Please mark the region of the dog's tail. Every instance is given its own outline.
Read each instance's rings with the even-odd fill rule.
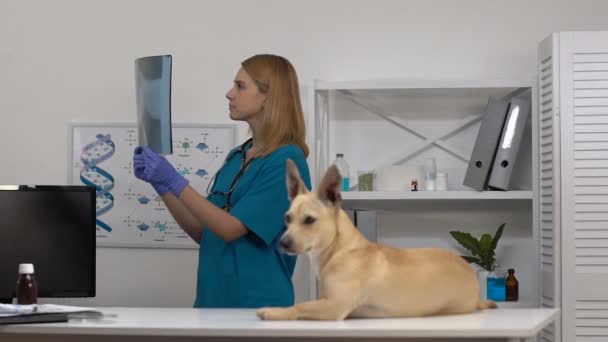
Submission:
[[[493,309],[497,308],[497,304],[495,302],[486,300],[480,300],[478,305],[478,309],[482,310],[485,309]]]

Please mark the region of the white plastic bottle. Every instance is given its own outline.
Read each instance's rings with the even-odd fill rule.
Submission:
[[[350,189],[349,170],[349,166],[347,162],[346,162],[344,158],[344,154],[340,153],[338,153],[334,162],[342,178],[342,182],[341,191],[347,191]]]
[[[424,165],[425,171],[425,190],[430,191],[435,191],[436,189],[436,163],[434,158],[427,158]]]

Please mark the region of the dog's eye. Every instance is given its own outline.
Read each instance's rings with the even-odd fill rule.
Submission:
[[[287,224],[291,223],[292,219],[292,216],[290,214],[286,214],[285,217],[285,221]]]
[[[306,216],[304,219],[303,223],[307,225],[313,224],[316,220],[317,219],[311,216]]]

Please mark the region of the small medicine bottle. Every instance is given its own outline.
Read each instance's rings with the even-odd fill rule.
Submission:
[[[37,304],[37,285],[36,280],[34,274],[34,268],[33,264],[29,263],[23,263],[25,264],[20,264],[18,269],[19,275],[17,280],[16,289],[17,304],[27,305],[28,304]]]
[[[506,279],[506,301],[517,301],[518,299],[518,281],[514,275],[514,269],[510,268],[509,270],[508,268],[508,275]]]

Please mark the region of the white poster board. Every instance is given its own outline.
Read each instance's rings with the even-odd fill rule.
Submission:
[[[177,224],[151,185],[136,178],[133,173],[133,154],[137,144],[137,127],[135,123],[71,123],[69,128],[70,142],[68,161],[68,183],[78,185],[93,185],[97,187],[96,210],[97,246],[126,247],[183,248],[197,248],[198,246]],[[207,185],[223,163],[228,152],[237,145],[237,127],[233,124],[173,124],[173,154],[166,157],[169,162],[190,181],[190,185],[205,197]]]

